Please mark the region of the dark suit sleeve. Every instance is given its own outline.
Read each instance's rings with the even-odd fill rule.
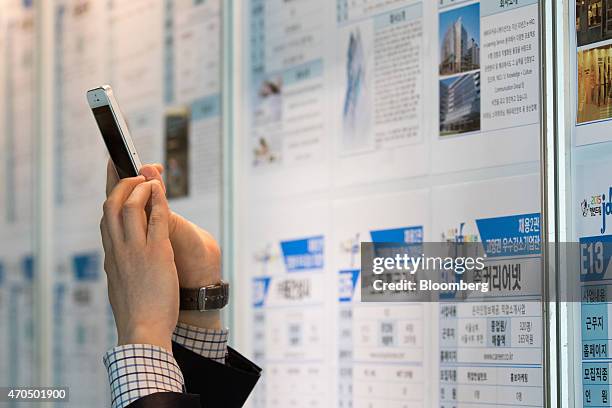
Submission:
[[[172,393],[155,393],[142,398],[130,404],[127,408],[168,408],[172,407],[185,408],[194,408],[241,407],[244,403],[260,377],[261,369],[233,349],[228,347],[228,354],[225,365],[203,357],[173,342],[173,354],[181,369],[185,380],[186,394]]]

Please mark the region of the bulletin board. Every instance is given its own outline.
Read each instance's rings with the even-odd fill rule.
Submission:
[[[327,0],[295,2],[248,0],[238,8],[236,35],[244,46],[233,55],[241,60],[236,106],[239,130],[235,134],[240,155],[236,167],[241,201],[234,204],[239,218],[236,274],[243,286],[250,279],[251,289],[242,289],[237,324],[242,347],[264,368],[264,378],[251,399],[253,407],[397,407],[540,406],[544,405],[542,290],[541,286],[540,57],[540,5],[538,1],[378,1]],[[476,298],[466,302],[450,297],[435,303],[361,303],[360,242],[481,242],[488,253],[487,269],[529,289],[521,297],[501,296],[494,301]]]

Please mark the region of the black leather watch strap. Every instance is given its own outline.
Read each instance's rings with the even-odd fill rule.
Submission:
[[[229,283],[222,281],[220,283],[199,288],[180,288],[180,310],[198,310],[200,311],[215,310],[221,309],[227,305],[229,301]]]

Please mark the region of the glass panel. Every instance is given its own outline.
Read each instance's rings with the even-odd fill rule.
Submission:
[[[568,2],[570,13],[577,13],[569,20],[580,23],[575,30],[569,26],[567,40],[563,45],[569,59],[567,75],[570,79],[567,92],[562,96],[568,99],[565,105],[569,108],[560,119],[568,125],[569,166],[568,171],[567,214],[561,214],[567,217],[567,245],[560,254],[568,259],[567,282],[562,282],[568,289],[562,293],[562,301],[567,303],[567,314],[561,316],[562,325],[566,325],[569,332],[570,402],[577,406],[611,406],[609,367],[612,360],[609,351],[611,337],[608,333],[608,312],[611,302],[608,293],[610,286],[609,268],[610,242],[612,236],[607,222],[612,208],[609,204],[612,182],[610,178],[612,151],[612,138],[610,134],[612,74],[612,33],[609,29],[610,25],[612,3],[608,0],[584,2]],[[599,19],[606,23],[600,26]],[[585,15],[588,19],[585,25]]]
[[[55,156],[56,172],[55,222],[58,230],[55,241],[56,267],[55,383],[71,387],[70,406],[110,406],[106,369],[100,364],[102,354],[116,343],[114,322],[108,302],[98,226],[104,194],[107,153],[85,98],[86,89],[110,83],[125,118],[142,163],[160,163],[164,165],[168,196],[173,210],[208,230],[218,239],[221,233],[221,47],[221,1],[174,0],[98,1],[57,1],[55,9],[56,51]]]

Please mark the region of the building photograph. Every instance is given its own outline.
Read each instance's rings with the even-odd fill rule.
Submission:
[[[480,72],[474,72],[459,76],[444,79],[440,81],[440,136],[445,136],[475,131],[480,130]]]
[[[454,9],[440,14],[439,27],[439,32],[440,62],[439,69],[440,75],[451,75],[474,70],[480,68],[480,7],[479,2],[468,6]]]
[[[577,86],[577,123],[582,123],[606,119],[612,117],[612,44],[577,52]]]
[[[581,46],[605,40],[612,38],[612,0],[576,0],[576,27],[577,45]]]

